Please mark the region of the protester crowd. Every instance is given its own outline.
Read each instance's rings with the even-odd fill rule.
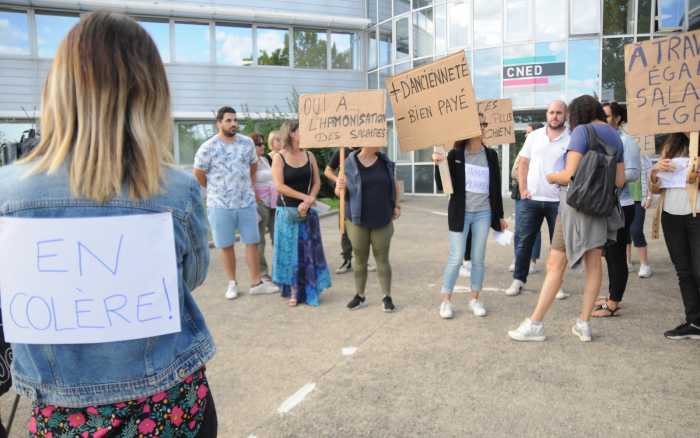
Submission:
[[[331,283],[316,207],[322,175],[314,155],[302,148],[298,122],[292,120],[266,138],[240,134],[235,108],[224,106],[216,114],[217,133],[199,147],[194,160],[194,178],[172,166],[170,97],[165,72],[154,42],[136,22],[121,15],[99,12],[86,15],[60,45],[43,93],[42,142],[25,161],[0,169],[0,215],[32,218],[65,218],[125,215],[161,211],[174,213],[181,332],[157,337],[107,343],[58,345],[14,344],[13,387],[33,402],[28,430],[31,436],[114,436],[131,431],[142,436],[216,437],[217,415],[206,377],[206,364],[215,352],[214,343],[192,293],[205,279],[209,260],[207,220],[229,282],[221,288],[229,301],[239,297],[243,288],[237,281],[235,242],[244,244],[252,295],[281,293],[291,308],[303,304],[318,306]],[[513,281],[504,294],[517,297],[536,268],[542,252],[541,224],[547,223],[549,246],[544,280],[534,312],[507,335],[518,341],[544,341],[544,319],[554,300],[570,296],[561,288],[565,271],[583,266],[585,277],[581,308],[571,332],[582,341],[593,340],[590,318],[619,316],[631,269],[631,245],[638,249],[640,279],[652,276],[643,224],[654,193],[661,193],[655,220],[660,222],[686,310],[685,323],[664,333],[668,339],[700,338],[700,219],[693,215],[700,204],[691,205],[686,189],[662,189],[659,173],[675,171],[673,158],[689,156],[689,138],[681,132],[667,137],[660,160],[653,166],[625,129],[626,108],[614,102],[603,104],[587,94],[570,102],[554,101],[548,107],[544,126],[532,126],[513,166],[516,206]],[[446,161],[454,191],[449,197],[446,257],[437,315],[445,319],[453,318],[452,296],[466,252],[470,285],[468,307],[476,317],[488,315],[481,293],[484,284],[489,229],[500,232],[510,227],[504,217],[499,160],[496,151],[477,138],[456,141],[448,154],[433,153],[437,186],[443,186],[438,164]],[[401,200],[393,161],[377,147],[348,150],[343,169],[334,161],[323,172],[346,202],[342,264],[335,273],[353,272],[355,287],[347,306],[352,311],[366,306],[370,249],[374,257],[384,312],[395,312],[390,251],[395,224],[401,215]],[[605,258],[610,285],[607,295],[599,298]],[[267,233],[272,252],[269,264],[265,257]]]

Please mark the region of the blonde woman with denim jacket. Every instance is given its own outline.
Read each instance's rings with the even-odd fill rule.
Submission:
[[[97,11],[82,18],[61,43],[47,78],[42,101],[41,142],[24,162],[0,168],[0,216],[45,220],[72,218],[138,215],[168,212],[172,215],[177,273],[180,332],[115,342],[50,345],[15,343],[12,370],[15,391],[32,402],[28,431],[30,436],[151,436],[156,433],[185,437],[216,437],[216,414],[204,368],[215,352],[213,340],[191,292],[205,280],[209,259],[206,222],[199,188],[195,179],[171,166],[172,124],[169,92],[165,71],[154,42],[137,22],[122,15]]]

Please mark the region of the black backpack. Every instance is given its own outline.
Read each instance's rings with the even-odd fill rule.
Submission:
[[[569,186],[567,197],[567,204],[583,213],[594,216],[609,216],[619,201],[617,194],[615,183],[617,167],[616,150],[602,141],[598,136],[592,126],[589,124],[585,126],[588,134],[589,148],[582,159]]]

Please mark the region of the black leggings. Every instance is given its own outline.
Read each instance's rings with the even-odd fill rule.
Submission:
[[[207,404],[205,410],[203,422],[197,435],[197,438],[216,438],[218,429],[218,422],[216,410],[213,398],[210,390],[207,395]]]
[[[626,289],[629,273],[629,269],[627,265],[626,251],[626,247],[629,242],[630,230],[631,225],[634,218],[635,210],[634,205],[622,207],[625,223],[624,227],[619,229],[617,233],[617,239],[615,243],[607,245],[605,251],[605,257],[608,269],[609,285],[609,300],[617,302],[621,302]]]

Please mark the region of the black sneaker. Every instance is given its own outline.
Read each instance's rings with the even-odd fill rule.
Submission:
[[[353,298],[347,305],[347,307],[351,310],[355,310],[367,306],[365,297],[360,297],[360,296],[356,294]]]
[[[344,260],[342,264],[336,269],[335,273],[338,274],[343,274],[351,271],[352,269],[351,261],[349,260]]]
[[[694,324],[684,323],[673,329],[665,332],[664,335],[666,338],[674,340],[689,339],[696,339],[700,340],[700,328]]]
[[[389,313],[393,312],[395,311],[395,307],[393,303],[392,298],[389,296],[385,296],[383,299],[383,308],[384,312]]]

